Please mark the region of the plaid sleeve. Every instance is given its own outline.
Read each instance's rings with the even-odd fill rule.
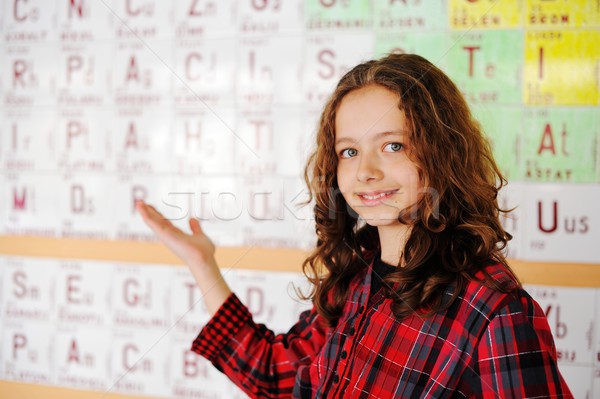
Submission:
[[[324,344],[326,333],[314,309],[302,313],[297,323],[285,334],[276,335],[263,325],[255,324],[250,313],[235,294],[231,294],[214,316],[205,326],[192,344],[192,350],[205,357],[252,398],[290,398],[292,393],[299,367],[310,364]],[[301,381],[301,383],[310,385],[310,381]],[[306,374],[301,374],[306,378]]]
[[[474,397],[489,398],[574,398],[558,369],[555,346],[546,317],[539,305],[522,290],[520,298],[511,301],[494,315],[479,343],[476,357],[472,363],[471,376],[467,389]]]
[[[213,317],[204,327],[192,345],[192,350],[212,362],[214,362],[216,357],[227,344],[230,338],[234,336],[237,332],[245,326],[252,317],[247,308],[243,305],[235,294],[231,294],[221,306]]]

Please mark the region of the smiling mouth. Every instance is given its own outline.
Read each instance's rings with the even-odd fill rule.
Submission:
[[[377,193],[369,194],[363,193],[359,193],[358,196],[362,199],[370,201],[374,201],[376,200],[385,198],[390,196],[397,192],[399,190],[395,190],[385,191]]]

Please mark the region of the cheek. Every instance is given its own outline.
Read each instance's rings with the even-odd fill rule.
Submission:
[[[336,177],[339,189],[343,192],[348,188],[348,171],[343,167],[338,166],[337,169],[336,173]]]
[[[351,199],[351,189],[346,183],[345,185],[343,181],[338,181],[338,188],[339,192],[346,202],[349,202]]]
[[[421,179],[417,169],[415,167],[411,172],[406,175],[405,179],[405,183],[409,193],[410,202],[416,202],[419,196],[423,191],[423,183]]]
[[[418,172],[414,171],[416,172],[411,176],[411,185],[417,189],[420,190],[423,188],[423,184]]]
[[[354,200],[353,201],[352,191],[353,193],[352,187],[347,177],[341,176],[338,173],[337,183],[338,181],[338,191],[337,196],[341,195],[347,204],[351,204]]]
[[[423,184],[423,174],[421,170],[415,165],[413,165],[413,173],[411,174],[411,178],[412,184],[420,190],[422,190],[424,185]]]

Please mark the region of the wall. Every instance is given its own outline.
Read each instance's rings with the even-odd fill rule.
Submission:
[[[414,52],[425,56],[448,73],[461,88],[493,144],[497,160],[511,182],[501,198],[504,204],[517,210],[504,224],[515,237],[508,249],[512,265],[548,314],[560,355],[560,367],[578,397],[592,397],[600,392],[600,252],[595,250],[600,242],[600,112],[600,4],[596,1],[486,1],[250,0],[161,2],[157,0],[70,1],[14,0],[2,2],[0,16],[0,326],[0,397],[46,397],[139,396],[229,398],[240,394],[216,372],[186,349],[206,318],[189,273],[153,239],[132,208],[136,198],[147,199],[182,227],[190,214],[202,219],[205,230],[220,246],[218,257],[228,279],[261,320],[282,332],[305,305],[290,299],[290,281],[299,281],[299,264],[314,241],[310,209],[295,206],[306,195],[300,176],[323,102],[347,67],[391,51]]]

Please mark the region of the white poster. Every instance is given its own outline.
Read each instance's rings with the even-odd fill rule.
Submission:
[[[525,242],[523,248],[523,258],[527,260],[558,262],[579,262],[596,263],[600,262],[600,253],[589,249],[596,247],[600,241],[600,210],[597,199],[600,194],[600,187],[596,185],[570,184],[566,187],[558,184],[529,184],[527,188],[525,212],[526,216]]]

